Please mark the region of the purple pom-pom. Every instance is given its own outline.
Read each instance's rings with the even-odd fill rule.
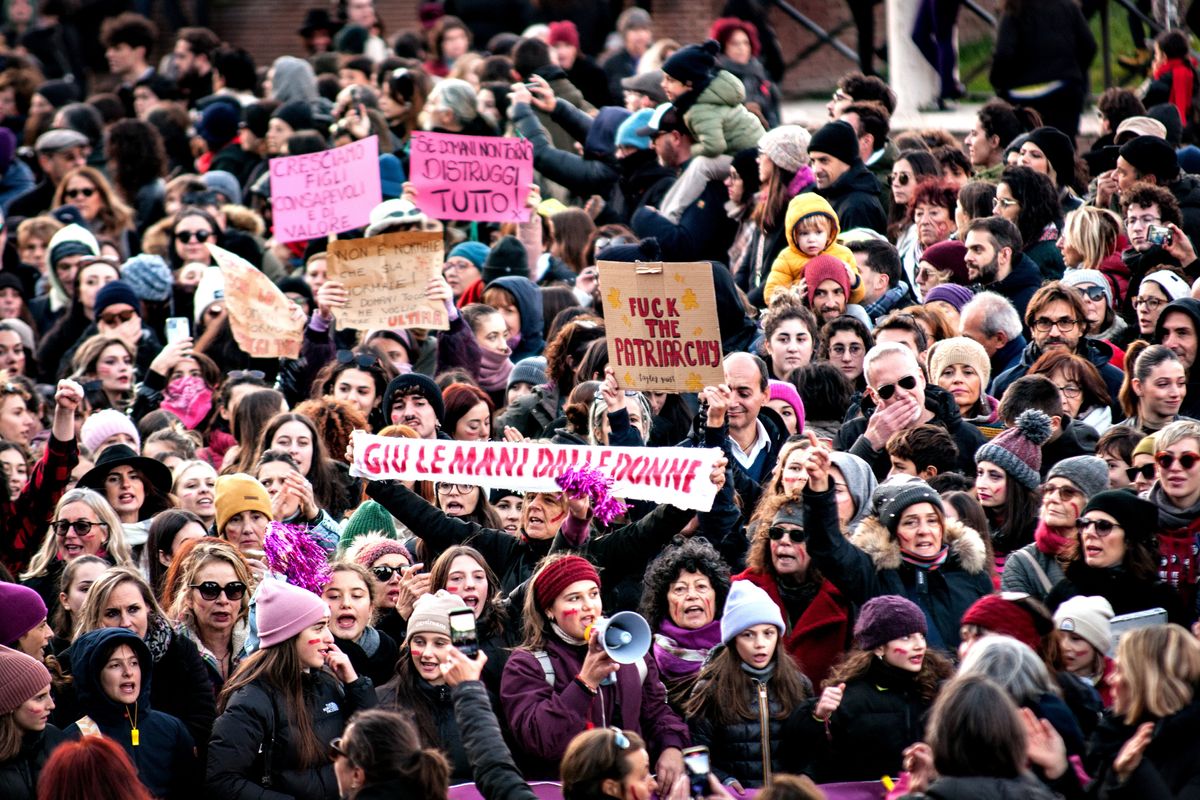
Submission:
[[[320,594],[323,586],[328,580],[330,573],[327,556],[320,546],[309,534],[305,526],[271,522],[264,540],[265,561],[271,571],[283,575],[289,584]]]
[[[627,504],[611,495],[612,479],[596,469],[586,465],[581,467],[573,467],[568,469],[555,480],[570,499],[588,498],[595,518],[605,526],[609,525],[628,510]]]

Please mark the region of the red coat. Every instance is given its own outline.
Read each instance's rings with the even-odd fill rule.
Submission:
[[[748,580],[765,591],[779,608],[787,624],[784,643],[789,654],[816,688],[829,675],[832,665],[847,649],[852,631],[850,604],[828,580],[824,581],[817,594],[798,620],[790,620],[775,580],[772,576],[747,570],[733,577],[733,580]]]

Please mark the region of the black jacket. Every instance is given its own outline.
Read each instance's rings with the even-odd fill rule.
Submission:
[[[1018,778],[1004,778],[983,776],[965,777],[940,777],[932,783],[925,793],[911,796],[917,798],[929,798],[929,800],[1057,800],[1060,796],[1030,775],[1025,775]]]
[[[963,420],[951,394],[935,385],[927,384],[925,391],[925,408],[934,412],[934,417],[929,423],[943,426],[954,440],[958,449],[957,467],[964,475],[973,476],[977,473],[974,458],[976,450],[985,443],[985,439],[977,427]],[[864,402],[860,407],[861,415],[843,424],[835,440],[835,449],[848,451],[866,461],[880,481],[885,479],[891,466],[886,449],[875,450],[864,434],[870,417],[876,410],[874,403]]]
[[[708,183],[700,198],[685,209],[678,223],[673,223],[666,217],[643,206],[633,215],[631,226],[640,238],[654,237],[658,239],[664,261],[695,261],[709,259],[715,254],[727,252],[736,232],[736,224],[725,212],[724,206],[728,199],[728,192],[722,181],[713,180]]]
[[[592,136],[593,118],[560,97],[550,117],[575,141],[585,145],[585,155],[581,156],[573,151],[560,149],[552,142],[548,133],[538,120],[531,106],[521,103],[513,105],[512,118],[517,132],[533,144],[535,170],[544,177],[561,185],[580,197],[596,194],[607,197],[619,179],[615,155],[611,153],[603,155],[587,147],[597,136]]]
[[[1088,68],[1096,53],[1096,42],[1078,5],[1072,0],[1041,0],[1034,4],[1024,5],[1020,15],[1004,14],[999,19],[990,75],[990,83],[1002,97],[1011,89],[1062,80],[1081,85],[1086,82]]]
[[[829,186],[815,191],[832,205],[837,215],[840,229],[846,231],[855,228],[868,228],[886,235],[887,221],[880,198],[880,189],[877,179],[865,164],[859,161]]]
[[[377,629],[379,637],[378,647],[372,655],[368,656],[364,649],[355,641],[338,639],[337,645],[348,657],[357,674],[367,676],[375,685],[380,686],[392,678],[395,673],[399,652],[399,647],[394,639],[388,634]]]
[[[499,723],[491,705],[485,688],[480,681],[470,681],[459,684],[451,690],[455,714],[461,738],[472,768],[473,780],[482,795],[489,800],[533,800],[537,797],[529,787],[518,769],[508,748],[504,746]],[[388,795],[389,800],[396,795]]]
[[[312,767],[301,766],[290,738],[291,734],[285,699],[277,689],[260,680],[242,687],[230,697],[225,709],[215,722],[209,750],[206,785],[211,797],[234,800],[334,800],[338,795],[332,763],[324,762]],[[314,733],[321,742],[327,744],[341,735],[349,718],[356,711],[376,706],[374,686],[369,678],[361,677],[344,687],[332,676],[323,672],[308,672],[302,678],[304,701],[311,716]],[[263,788],[264,763],[269,752],[271,765],[271,788]]]
[[[417,690],[425,702],[425,710],[430,716],[436,731],[436,740],[425,742],[426,746],[436,747],[446,756],[451,768],[451,784],[471,782],[471,769],[455,716],[450,686],[444,685],[432,685],[417,677]],[[412,710],[407,702],[397,696],[394,686],[381,686],[378,692],[379,707],[408,713]]]
[[[1075,354],[1087,359],[1099,372],[1112,399],[1117,398],[1124,378],[1123,372],[1110,364],[1110,360],[1113,356],[1112,346],[1103,341],[1084,337],[1079,340]],[[1018,379],[1025,376],[1036,360],[1043,354],[1043,350],[1033,341],[1026,346],[1019,363],[998,376],[991,384],[993,396],[1000,397],[1009,386]]]
[[[1166,186],[1178,202],[1183,220],[1181,227],[1191,241],[1200,241],[1200,177],[1182,173],[1179,178]]]
[[[748,706],[756,716],[730,724],[718,724],[706,717],[692,717],[687,720],[694,745],[703,745],[709,748],[711,770],[723,783],[734,778],[745,788],[762,787],[765,783],[763,773],[763,733],[758,711],[759,705],[758,687],[762,685],[756,679],[748,694]],[[772,774],[789,771],[789,759],[784,759],[786,743],[785,736],[787,717],[777,717],[782,708],[777,698],[771,697],[768,690],[767,701],[770,715],[768,730]]]
[[[982,288],[998,293],[1007,298],[1013,304],[1023,322],[1028,304],[1033,295],[1042,284],[1043,280],[1040,269],[1035,262],[1022,252],[1012,266],[1008,276]]]
[[[1167,609],[1169,622],[1188,626],[1195,615],[1186,608],[1178,593],[1169,585],[1158,580],[1150,581],[1137,579],[1124,569],[1116,568],[1103,569],[1090,567],[1081,561],[1074,561],[1066,568],[1064,578],[1052,588],[1046,599],[1046,605],[1053,611],[1064,601],[1075,596],[1101,596],[1109,601],[1117,615],[1156,608]],[[1156,527],[1157,520],[1147,523]]]
[[[675,181],[675,173],[661,164],[653,150],[639,150],[617,160],[616,165],[620,175],[617,185],[611,193],[608,209],[625,224],[629,223],[636,212],[644,206],[659,207],[663,198]]]
[[[60,730],[52,725],[47,725],[43,732],[28,732],[24,734],[20,751],[15,757],[0,764],[0,796],[8,800],[36,800],[38,776],[53,750],[66,739]]]
[[[1119,784],[1111,766],[1121,747],[1136,732],[1136,726],[1127,725],[1120,717],[1110,716],[1103,721],[1090,741],[1089,754],[1089,771],[1096,779],[1100,798],[1195,798],[1200,791],[1200,702],[1194,701],[1181,710],[1157,722],[1152,740],[1144,752],[1142,760],[1125,782]]]
[[[1041,476],[1044,481],[1048,473],[1056,464],[1068,458],[1086,455],[1095,455],[1099,434],[1090,426],[1072,419],[1064,415],[1062,419],[1064,427],[1060,435],[1052,441],[1045,443],[1042,448],[1042,458]]]

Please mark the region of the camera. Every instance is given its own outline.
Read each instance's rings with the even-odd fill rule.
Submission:
[[[1171,245],[1173,238],[1170,228],[1165,226],[1149,225],[1147,233],[1147,240],[1150,244],[1162,247],[1166,247]]]

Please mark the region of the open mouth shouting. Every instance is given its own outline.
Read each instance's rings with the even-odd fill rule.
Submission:
[[[335,629],[339,632],[352,632],[358,625],[358,619],[355,614],[348,612],[343,612],[335,617]]]

